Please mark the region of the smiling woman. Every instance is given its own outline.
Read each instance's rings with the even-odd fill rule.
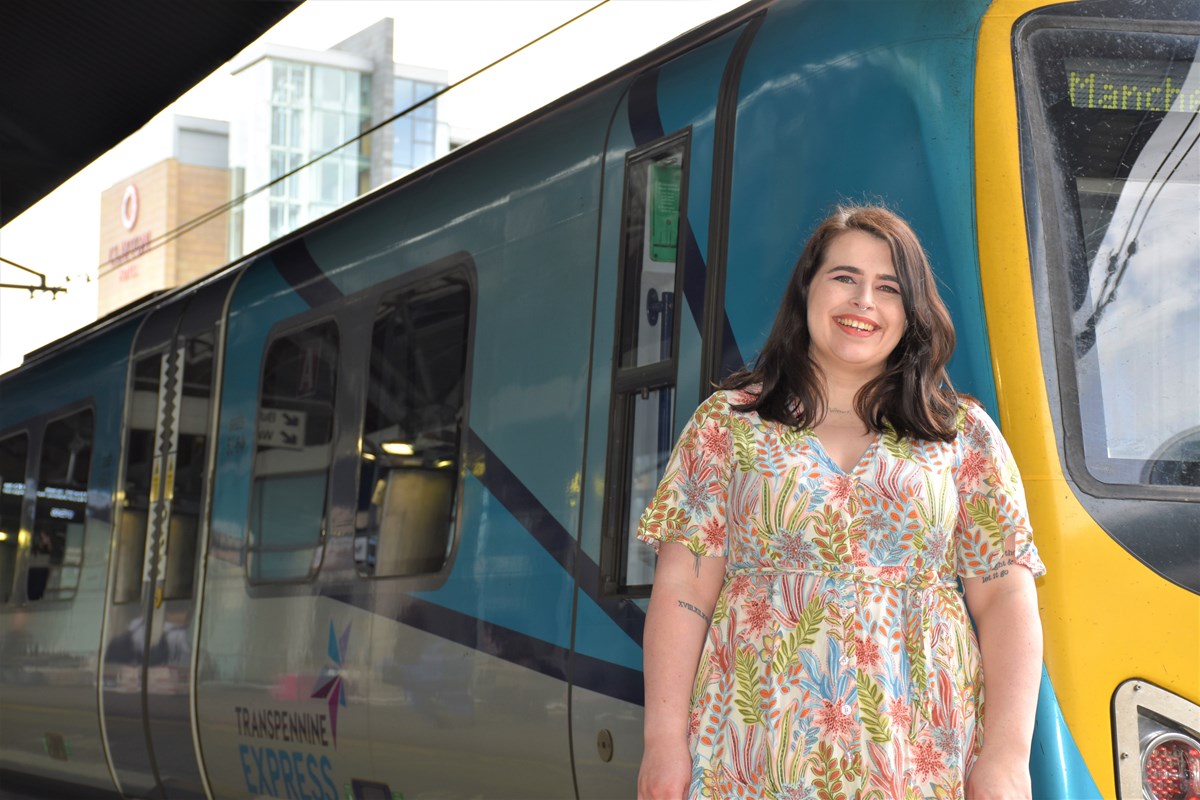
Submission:
[[[1029,754],[1042,645],[1033,579],[1045,572],[1032,541],[1020,476],[1000,432],[981,407],[956,395],[944,371],[953,346],[953,331],[923,250],[909,225],[883,207],[839,207],[811,236],[797,265],[764,349],[753,366],[736,373],[697,410],[678,443],[637,533],[659,553],[645,632],[646,747],[639,780],[639,797],[698,797],[715,786],[722,796],[783,795],[820,783],[836,763],[862,765],[844,774],[848,790],[885,786],[893,797],[917,789],[922,796],[959,797],[981,787],[1001,789],[1006,797],[1030,797]],[[982,703],[984,668],[992,678],[985,737]],[[741,758],[791,767],[766,774]],[[980,625],[977,642],[966,608]]]
[[[885,420],[898,434],[945,441],[954,439],[954,422],[958,401],[945,370],[956,341],[948,312],[937,291],[927,256],[909,224],[885,208],[848,206],[839,208],[816,228],[796,265],[768,339],[753,367],[731,375],[724,387],[738,389],[760,386],[752,407],[769,418],[798,427],[819,425],[828,407],[853,408],[872,431],[883,431]]]
[[[809,288],[807,322],[812,340],[810,353],[828,384],[858,374],[870,379],[882,374],[888,357],[898,344],[906,323],[901,291],[887,242],[865,232],[850,230],[831,242]],[[854,399],[831,397],[831,401],[836,405],[843,399]]]

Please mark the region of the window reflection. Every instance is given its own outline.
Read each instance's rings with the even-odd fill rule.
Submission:
[[[6,438],[0,442],[0,602],[8,602],[15,582],[22,504],[24,499],[28,448],[28,435],[21,433]]]
[[[459,275],[433,277],[387,297],[379,307],[373,331],[370,376],[363,432],[361,471],[354,558],[362,574],[380,577],[438,572],[447,559],[453,525],[464,412],[469,321],[470,289]]]
[[[643,511],[650,503],[670,457],[673,433],[672,416],[674,401],[674,389],[669,387],[649,392],[644,396],[632,395],[633,436],[631,442],[630,499],[625,529],[624,556],[624,584],[628,586],[652,584],[655,565],[654,550],[637,542],[636,535],[639,519]]]
[[[113,600],[117,604],[138,601],[141,597],[146,541],[153,498],[151,494],[153,461],[155,456],[154,440],[161,368],[161,354],[156,353],[137,360],[133,370],[125,464],[123,502],[118,517]]]
[[[316,573],[322,560],[328,473],[331,465],[339,336],[334,322],[324,322],[273,341],[264,362],[249,530],[248,571],[253,581],[284,581],[310,578]]]
[[[78,583],[82,561],[94,427],[94,413],[89,409],[47,424],[43,437],[37,487],[37,499],[27,576],[27,597],[31,602],[45,597],[62,598],[73,596]]]
[[[1066,263],[1071,309],[1070,319],[1086,470],[1103,483],[1200,486],[1200,227],[1200,70],[1195,37],[1132,33],[1105,33],[1047,30],[1032,36],[1039,73],[1039,87],[1055,145],[1054,156],[1068,203],[1061,210],[1075,218],[1063,226],[1073,258]]]

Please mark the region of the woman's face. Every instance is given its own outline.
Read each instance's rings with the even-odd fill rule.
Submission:
[[[892,259],[889,245],[885,241],[860,231],[848,231],[840,234],[829,243],[808,289],[807,320],[811,343],[810,354],[825,374],[846,373],[868,380],[882,373],[888,357],[898,344],[905,330],[906,319],[899,280]]]

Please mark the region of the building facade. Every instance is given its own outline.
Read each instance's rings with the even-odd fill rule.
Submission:
[[[152,292],[187,283],[226,263],[230,222],[228,213],[212,213],[225,205],[230,198],[230,175],[227,165],[228,123],[188,117],[173,117],[170,126],[170,155],[149,167],[111,186],[101,194],[98,311],[100,317]]]
[[[448,125],[438,121],[436,99],[370,133],[362,134],[446,86],[445,72],[393,63],[393,20],[382,20],[324,52],[267,45],[234,69],[243,90],[231,123],[230,155],[235,195],[248,195],[233,217],[230,257],[235,258],[253,251],[365,193],[449,152]]]
[[[449,126],[438,118],[436,93],[448,85],[445,71],[397,64],[393,61],[393,21],[388,17],[324,52],[266,44],[253,50],[234,65],[235,90],[229,94],[228,122],[177,116],[170,119],[168,137],[160,120],[150,152],[166,156],[102,193],[98,311],[102,316],[150,293],[186,283],[258,249],[367,192],[433,161],[450,150]]]

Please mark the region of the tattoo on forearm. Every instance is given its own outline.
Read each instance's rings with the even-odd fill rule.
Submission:
[[[680,607],[690,611],[698,615],[707,623],[709,622],[709,616],[697,607],[683,600],[678,600],[677,602]]]
[[[695,577],[699,578],[701,569],[701,557],[699,553],[693,553],[694,559],[694,571]]]
[[[982,577],[982,583],[986,583],[996,578],[1003,578],[1009,574],[1009,569],[1006,568],[1016,564],[1015,555],[1014,550],[1005,550],[1004,557],[998,565],[988,574]]]

